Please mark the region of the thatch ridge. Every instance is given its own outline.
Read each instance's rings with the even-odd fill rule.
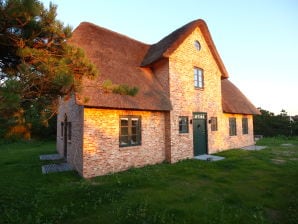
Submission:
[[[150,44],[145,43],[141,41],[137,40],[133,38],[123,34],[106,28],[90,22],[84,21],[80,23],[78,27],[75,28],[73,32],[77,32],[76,31],[79,27],[86,26],[94,27],[96,29],[104,30],[106,32],[111,33],[117,36],[119,36],[119,38],[130,39],[128,40],[134,41],[141,44],[145,45],[150,46]]]

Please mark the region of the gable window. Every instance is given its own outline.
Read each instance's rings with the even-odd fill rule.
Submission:
[[[130,146],[141,145],[141,117],[139,116],[133,116],[129,115],[127,116],[120,116],[120,123],[119,142],[119,146],[122,147]]]
[[[245,118],[242,118],[242,133],[244,134],[248,134],[248,120],[245,116]]]
[[[204,86],[203,71],[202,69],[195,67],[194,70],[194,84],[195,88],[203,88]]]
[[[229,135],[232,136],[236,136],[237,134],[236,122],[236,118],[229,118]]]
[[[196,50],[200,51],[201,49],[201,45],[199,41],[197,39],[194,43],[194,45],[196,49]]]
[[[188,125],[188,117],[186,116],[179,116],[179,133],[187,133],[189,132]]]
[[[217,121],[217,117],[211,117],[211,131],[217,131],[218,130]]]

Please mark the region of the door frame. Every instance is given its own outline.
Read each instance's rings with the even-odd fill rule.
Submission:
[[[195,124],[194,120],[204,120],[205,127],[206,131],[205,134],[205,138],[206,146],[205,144],[206,150],[206,154],[209,154],[208,143],[208,131],[207,112],[193,112],[192,122],[193,126],[193,150],[194,156],[198,156],[196,155],[195,154],[195,143],[194,145],[195,137],[195,129],[194,124]],[[196,118],[196,115],[198,115],[198,117],[203,117],[201,118]]]

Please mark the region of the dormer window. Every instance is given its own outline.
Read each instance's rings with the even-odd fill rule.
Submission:
[[[197,88],[201,89],[204,88],[203,70],[199,68],[195,67],[194,70],[194,87]]]

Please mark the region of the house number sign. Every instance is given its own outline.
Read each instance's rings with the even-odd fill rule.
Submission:
[[[193,117],[193,119],[206,119],[206,114],[194,114]]]

